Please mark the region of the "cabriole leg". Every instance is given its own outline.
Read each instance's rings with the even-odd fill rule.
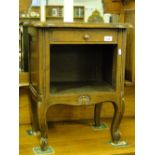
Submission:
[[[30,104],[31,110],[31,114],[32,128],[33,133],[37,133],[35,132],[39,131],[38,119],[37,108],[37,102],[35,102],[35,101],[31,95],[30,96],[30,100],[31,100]]]
[[[42,150],[45,151],[47,149],[48,145],[48,132],[47,134],[48,130],[46,118],[46,111],[47,111],[45,107],[41,106],[46,104],[39,102],[38,105],[39,103],[38,110],[38,116],[39,120],[38,118],[39,124],[41,137],[40,138],[40,145]]]

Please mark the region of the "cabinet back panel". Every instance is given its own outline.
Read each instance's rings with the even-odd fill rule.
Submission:
[[[108,45],[96,45],[98,44],[86,46],[88,45],[87,44],[83,45],[79,45],[75,44],[74,45],[66,44],[65,45],[61,44],[62,45],[51,45],[50,52],[51,65],[50,71],[51,69],[51,81],[54,82],[77,82],[94,81],[99,82],[106,81],[112,83],[113,65],[113,58],[116,45],[113,46],[115,47],[112,47]]]

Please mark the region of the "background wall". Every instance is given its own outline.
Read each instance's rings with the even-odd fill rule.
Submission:
[[[97,9],[100,13],[102,17],[103,15],[103,9],[102,0],[74,0],[74,5],[79,6],[84,6],[85,8],[85,19],[83,20],[87,21],[88,18],[95,9]],[[51,5],[63,5],[63,0],[48,0],[48,4]]]
[[[85,19],[83,20],[87,21],[88,17],[91,15],[92,11],[94,11],[96,8],[100,13],[102,17],[103,15],[103,9],[102,0],[74,0],[74,5],[79,6],[84,6],[85,8]],[[31,4],[31,0],[19,0],[19,5],[20,3],[19,8],[20,8],[19,11],[22,12],[27,12],[28,10],[28,8]],[[48,0],[47,4],[50,5],[63,5],[64,0]]]

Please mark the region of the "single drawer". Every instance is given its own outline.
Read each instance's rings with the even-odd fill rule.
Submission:
[[[103,43],[101,42],[110,43],[117,43],[117,31],[112,29],[111,30],[103,29],[105,30],[100,29],[86,30],[85,29],[73,30],[67,30],[61,29],[59,30],[54,30],[51,32],[51,36],[50,41],[53,42],[96,42]]]

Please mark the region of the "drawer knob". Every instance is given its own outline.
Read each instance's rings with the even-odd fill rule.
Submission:
[[[86,34],[83,36],[84,40],[87,40],[91,37],[87,34]]]

